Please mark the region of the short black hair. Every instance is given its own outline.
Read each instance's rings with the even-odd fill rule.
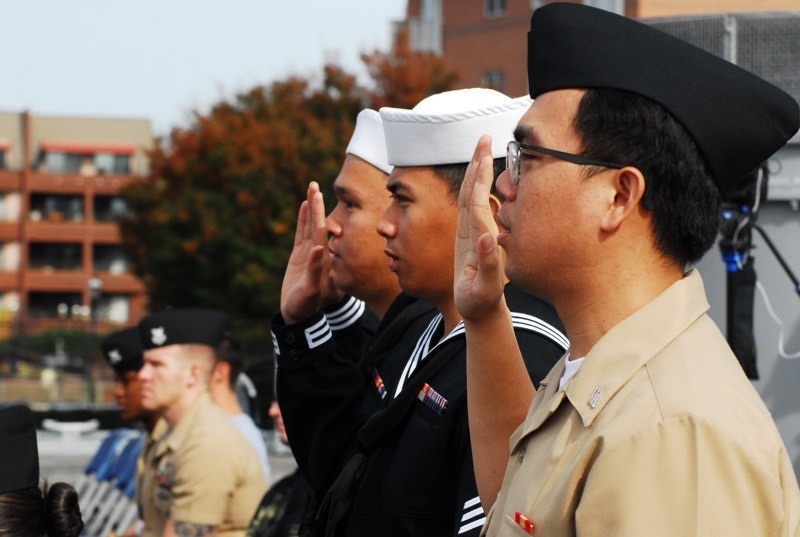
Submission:
[[[235,387],[237,379],[244,369],[244,352],[241,345],[231,332],[227,331],[222,335],[222,340],[217,348],[217,357],[218,361],[226,362],[230,365],[229,384],[232,388]]]
[[[433,166],[434,173],[440,178],[446,181],[449,187],[449,192],[454,200],[458,201],[459,192],[469,163],[459,163],[453,164],[437,165]],[[493,173],[492,194],[499,195],[496,189],[496,179],[506,168],[506,161],[505,157],[493,159]]]
[[[643,173],[646,183],[642,205],[653,214],[654,239],[656,246],[667,257],[686,267],[699,261],[715,242],[721,219],[721,197],[710,172],[696,144],[687,131],[664,107],[649,98],[623,90],[603,88],[586,89],[575,116],[573,127],[582,140],[582,153],[588,157],[636,167]]]

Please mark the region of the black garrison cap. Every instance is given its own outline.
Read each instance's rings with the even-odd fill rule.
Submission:
[[[202,344],[211,346],[216,348],[221,342],[230,322],[229,316],[224,311],[209,309],[168,309],[145,316],[139,323],[139,330],[145,349],[151,349],[176,344]]]
[[[749,72],[725,60],[643,23],[599,9],[577,4],[555,3],[534,10],[528,37],[528,75],[530,96],[534,98],[548,91],[570,88],[610,88],[624,90],[644,96],[664,106],[687,130],[698,146],[719,189],[725,190],[770,157],[796,133],[800,124],[800,113],[797,102],[787,93]]]
[[[35,420],[32,411],[25,405],[15,405],[0,409],[0,494],[35,487],[39,485],[39,462]]]
[[[143,355],[144,349],[142,339],[139,331],[137,327],[133,327],[115,332],[106,337],[101,343],[102,354],[112,368],[118,373],[123,373],[129,371],[138,371],[143,366]]]

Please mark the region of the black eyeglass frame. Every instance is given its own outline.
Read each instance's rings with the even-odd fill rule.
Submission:
[[[596,166],[614,169],[620,169],[625,166],[615,163],[589,158],[584,156],[524,143],[512,139],[507,145],[506,166],[508,170],[510,183],[516,187],[520,181],[520,174],[521,150],[527,150],[536,152],[575,164],[582,165]]]

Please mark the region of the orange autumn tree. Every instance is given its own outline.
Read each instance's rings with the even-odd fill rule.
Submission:
[[[383,106],[390,106],[400,108],[411,108],[424,98],[430,95],[454,89],[460,75],[455,71],[446,69],[442,58],[432,53],[413,50],[410,43],[408,29],[406,27],[397,33],[392,50],[388,52],[375,51],[371,53],[362,54],[361,58],[375,84],[374,88],[366,91],[366,96],[373,108],[377,109]]]
[[[277,310],[282,277],[292,246],[297,207],[305,195],[307,183],[312,179],[328,186],[336,176],[357,114],[364,106],[354,77],[333,66],[326,66],[322,86],[313,90],[307,80],[293,77],[267,87],[259,86],[213,106],[208,116],[195,113],[190,127],[173,129],[167,142],[151,151],[151,175],[142,182],[132,184],[125,192],[131,214],[119,224],[135,273],[146,282],[150,308],[201,306],[222,308],[241,318],[267,318]]]
[[[411,51],[401,36],[392,52],[367,54],[362,57],[375,83],[369,90],[357,85],[356,78],[334,65],[325,66],[321,84],[296,77],[252,89],[215,104],[207,115],[195,112],[189,126],[174,128],[168,138],[151,152],[151,176],[125,190],[130,215],[119,224],[135,274],[145,281],[151,311],[166,307],[222,307],[238,320],[254,319],[262,323],[278,310],[281,282],[292,246],[297,210],[310,180],[317,180],[326,194],[327,209],[332,209],[331,185],[339,171],[358,111],[365,107],[378,108],[384,105],[411,107],[427,95],[449,89],[456,76],[445,71],[439,58]]]

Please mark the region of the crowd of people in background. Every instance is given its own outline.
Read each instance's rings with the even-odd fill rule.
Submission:
[[[411,109],[388,108],[361,111],[333,188],[336,200],[328,213],[321,187],[312,181],[299,208],[294,246],[283,280],[279,312],[270,322],[277,368],[271,417],[297,461],[298,470],[273,484],[263,437],[237,398],[235,385],[244,357],[225,312],[201,308],[160,310],[105,339],[101,350],[118,377],[115,394],[124,418],[143,422],[144,444],[137,469],[136,496],[140,519],[120,532],[128,536],[391,536],[800,535],[800,490],[783,442],[768,411],[709,316],[701,276],[692,267],[713,244],[718,228],[720,194],[783,146],[800,126],[798,104],[784,92],[738,67],[644,24],[584,5],[556,3],[534,10],[528,42],[529,96],[513,98],[485,87],[448,91],[427,97]],[[24,535],[77,536],[83,528],[76,491],[62,482],[40,490],[33,418],[26,407],[0,410],[0,535]]]

